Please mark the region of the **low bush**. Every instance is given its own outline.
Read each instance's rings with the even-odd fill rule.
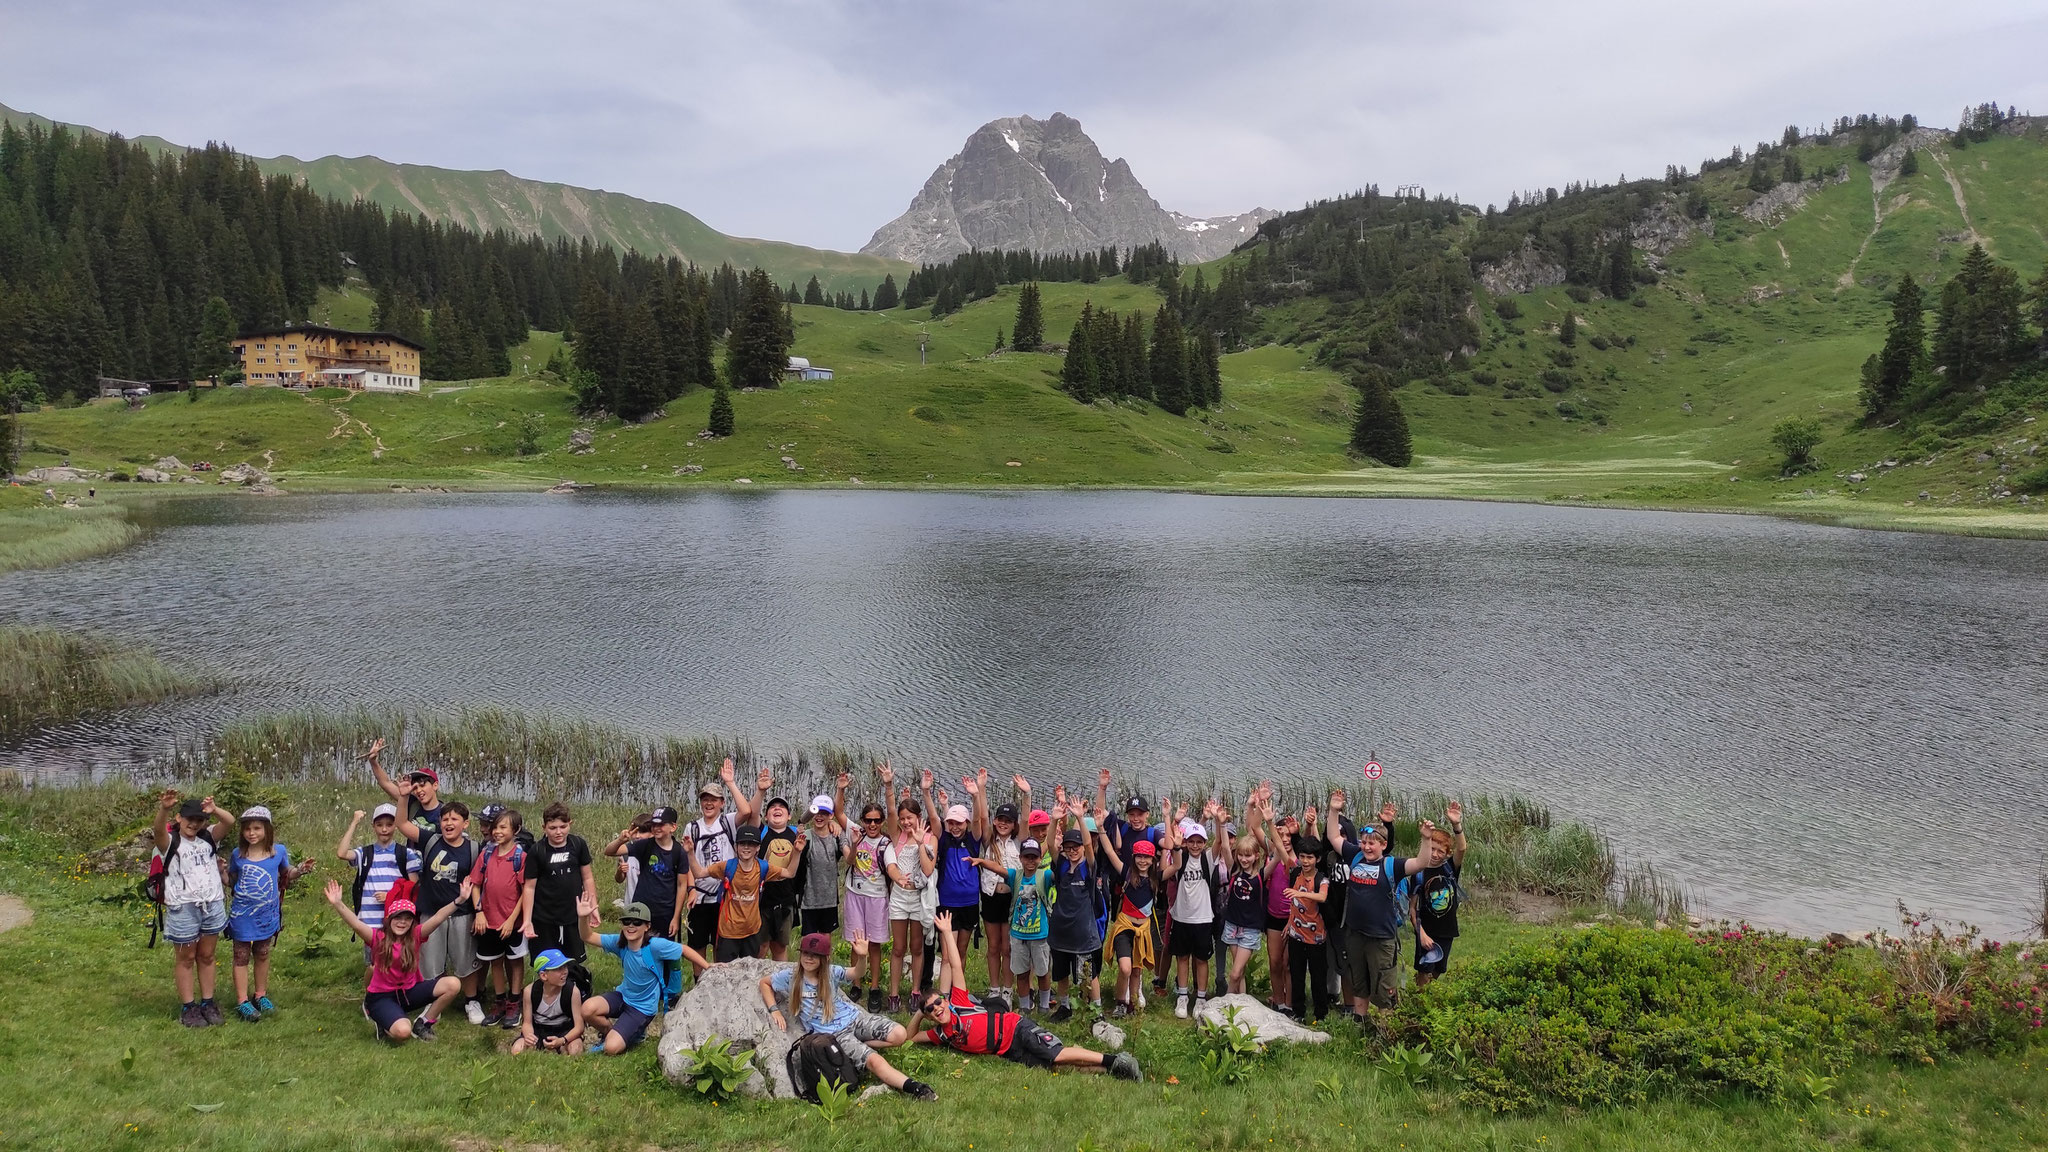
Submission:
[[[1574,284],[1567,286],[1566,291],[1567,296],[1574,301],[1582,304],[1590,302],[1592,298],[1592,290],[1585,286]]]
[[[1540,380],[1545,388],[1554,393],[1562,393],[1568,390],[1572,385],[1572,380],[1570,376],[1558,368],[1548,368],[1541,373]]]
[[[1495,301],[1494,308],[1496,313],[1501,319],[1509,321],[1517,319],[1522,315],[1517,301],[1511,297],[1505,297]]]

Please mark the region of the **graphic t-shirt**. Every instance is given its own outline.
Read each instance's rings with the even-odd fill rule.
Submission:
[[[620,934],[604,934],[599,937],[600,948],[619,957],[623,968],[618,990],[626,1005],[651,1017],[656,1015],[665,978],[665,964],[681,961],[684,945],[674,940],[650,935],[639,949],[625,948]]]
[[[1458,937],[1458,909],[1460,904],[1456,863],[1447,857],[1443,865],[1423,870],[1416,876],[1418,927],[1438,943]]]
[[[736,859],[728,862],[724,870],[724,900],[721,904],[718,925],[720,937],[730,939],[744,939],[761,931],[761,903],[764,884],[760,859],[751,860]]]
[[[173,826],[165,861],[164,884],[164,902],[167,907],[223,901],[224,894],[213,835],[209,829],[203,829],[197,837],[185,837],[180,828]]]
[[[738,827],[730,813],[722,813],[714,820],[697,819],[685,826],[681,835],[689,841],[697,866],[708,869],[710,874],[696,881],[695,886],[700,896],[699,903],[716,903],[721,899],[723,890],[722,864],[736,856],[734,841]]]
[[[1397,937],[1398,929],[1395,905],[1397,876],[1402,875],[1406,861],[1402,858],[1389,856],[1378,862],[1368,862],[1361,851],[1354,850],[1346,862],[1347,897],[1344,923],[1348,932],[1373,939],[1392,939]]]
[[[852,860],[847,880],[847,889],[850,894],[866,897],[879,897],[888,895],[890,881],[886,869],[892,855],[891,842],[887,836],[863,835],[855,841],[852,847]]]
[[[1048,939],[1049,933],[1047,897],[1051,889],[1053,869],[1042,867],[1032,874],[1018,868],[1008,869],[1005,877],[1013,894],[1010,928],[1013,937],[1020,940]]]
[[[790,867],[795,855],[796,828],[788,827],[778,830],[764,824],[761,829],[761,844],[760,857],[765,872]],[[775,907],[791,907],[797,903],[797,881],[792,867],[791,875],[783,879],[765,881],[763,893],[764,904]]]
[[[416,898],[419,914],[422,919],[459,900],[461,883],[473,870],[478,849],[475,843],[466,838],[452,846],[437,832],[420,853],[422,863]],[[455,915],[461,915],[464,910],[458,909]]]
[[[1014,1039],[1019,1016],[1010,1012],[992,1012],[978,1003],[965,989],[955,986],[949,995],[950,1019],[943,1025],[936,1025],[923,1033],[927,1041],[948,1046],[964,1053],[999,1055],[1007,1051]]]
[[[288,847],[280,844],[274,846],[270,855],[262,859],[245,858],[238,848],[232,858],[234,885],[229,913],[228,932],[231,939],[244,942],[256,942],[270,939],[278,934],[282,925],[282,872],[290,867]]]
[[[357,914],[367,927],[378,928],[383,924],[385,895],[402,876],[418,877],[420,854],[409,846],[405,846],[405,867],[401,874],[397,858],[400,847],[395,840],[391,845],[367,844],[354,849],[353,865],[360,874],[367,858],[368,870],[364,878],[361,904]]]
[[[559,848],[543,838],[527,853],[526,878],[535,881],[532,917],[536,924],[571,925],[577,920],[577,902],[583,891],[582,869],[593,861],[586,840],[571,832]]]
[[[942,830],[938,837],[938,861],[937,870],[939,903],[946,907],[978,906],[980,891],[979,870],[968,858],[981,856],[981,842],[971,832],[958,836]]]
[[[817,980],[806,978],[805,995],[796,1021],[806,1033],[836,1034],[852,1027],[862,1012],[858,1002],[852,995],[834,995],[832,1016],[828,1018],[822,1014]],[[793,967],[782,967],[771,976],[771,989],[780,1005],[786,1005],[796,973]],[[852,986],[854,976],[849,969],[838,965],[830,965],[830,977],[837,986]]]
[[[1239,927],[1262,930],[1264,925],[1266,900],[1264,876],[1261,872],[1233,869],[1229,877],[1224,914],[1225,923]]]
[[[1171,918],[1174,924],[1207,925],[1214,923],[1213,894],[1210,887],[1213,864],[1205,853],[1183,851],[1184,858],[1171,904]]]
[[[525,859],[529,853],[514,841],[509,844],[510,855],[502,855],[496,844],[484,846],[471,873],[482,917],[491,929],[502,932],[518,911],[524,879]]]
[[[1098,879],[1094,869],[1086,862],[1076,865],[1061,857],[1055,860],[1050,870],[1054,889],[1050,912],[1050,944],[1056,951],[1093,953],[1101,947],[1096,902]]]
[[[655,837],[632,841],[627,847],[626,858],[639,866],[639,877],[631,899],[646,904],[650,912],[651,923],[657,931],[664,931],[676,912],[679,878],[687,873],[689,865],[686,852],[680,839],[673,839],[669,847],[663,848]]]
[[[438,797],[433,807],[426,807],[415,797],[408,796],[408,811],[411,819],[418,831],[417,841],[423,845],[430,839],[440,836],[440,821],[447,799]]]
[[[1289,896],[1290,907],[1287,934],[1290,939],[1308,944],[1323,943],[1328,937],[1322,914],[1323,903]],[[1298,867],[1289,887],[1303,891],[1313,891],[1327,883],[1316,867]]]
[[[1136,920],[1147,920],[1153,915],[1157,892],[1154,880],[1148,875],[1141,875],[1133,869],[1126,872],[1120,887],[1119,912]]]
[[[800,906],[805,909],[835,909],[839,903],[838,866],[846,851],[846,841],[839,835],[818,836],[814,833],[806,840],[803,859],[799,870]]]

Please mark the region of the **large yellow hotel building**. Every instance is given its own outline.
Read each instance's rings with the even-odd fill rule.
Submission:
[[[404,337],[382,332],[358,332],[313,325],[306,325],[246,333],[233,343],[247,384],[295,387],[335,386],[356,390],[418,393],[421,387],[420,358],[423,346]]]

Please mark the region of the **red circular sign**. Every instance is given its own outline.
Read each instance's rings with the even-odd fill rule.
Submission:
[[[1381,778],[1383,774],[1382,766],[1376,761],[1368,761],[1364,766],[1364,774],[1368,779],[1377,780]]]

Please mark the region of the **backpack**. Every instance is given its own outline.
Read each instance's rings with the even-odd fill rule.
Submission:
[[[499,858],[496,845],[486,842],[478,862],[473,871],[479,878],[479,890],[483,877],[489,874],[491,862]],[[516,875],[523,875],[525,867],[526,846],[521,845],[516,836],[513,842],[514,851],[510,859],[510,866]]]
[[[352,907],[360,916],[365,887],[373,863],[375,844],[370,844],[358,849],[356,873],[352,888]],[[408,849],[402,839],[394,837],[393,843],[395,864],[401,882],[406,879],[408,860]]]
[[[587,1001],[591,997],[593,989],[593,980],[590,972],[582,961],[572,959],[566,968],[567,983],[575,988],[580,998]]]
[[[830,1086],[841,1087],[850,1094],[859,1087],[865,1077],[865,1068],[845,1054],[832,1034],[811,1033],[803,1036],[789,1047],[786,1056],[786,1068],[792,1085],[798,1097],[812,1104],[820,1104],[820,1090]]]
[[[164,927],[166,890],[169,859],[166,850],[156,849],[152,855],[142,888],[145,897],[153,907],[153,920],[148,948],[153,948]],[[180,840],[180,833],[176,824],[167,825],[170,837],[169,852],[176,852]],[[214,844],[211,829],[202,829],[197,838]]]

